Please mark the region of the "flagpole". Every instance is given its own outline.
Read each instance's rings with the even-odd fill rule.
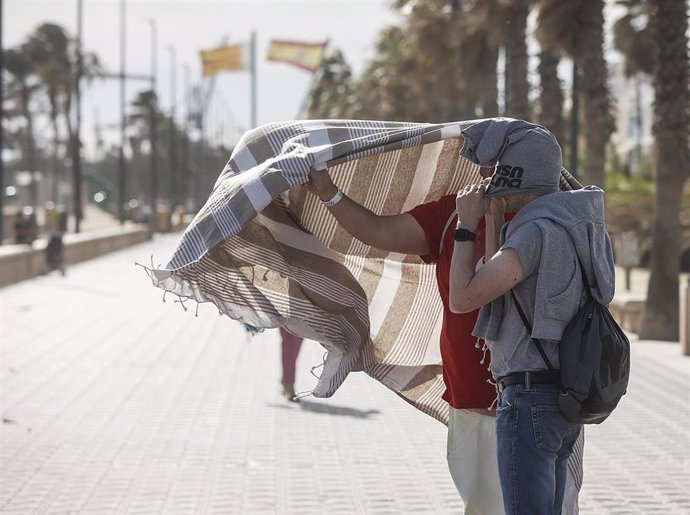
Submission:
[[[194,177],[195,211],[199,211],[202,204],[201,177],[204,168],[203,164],[204,158],[204,133],[205,101],[203,89],[203,86],[206,79],[202,77],[201,81],[198,87],[198,96],[197,94],[199,108],[198,121],[199,137],[197,145],[197,156],[196,173]]]
[[[250,92],[251,98],[251,113],[250,122],[251,128],[255,128],[257,125],[257,88],[256,45],[256,31],[252,31],[250,42],[250,52],[251,82],[250,86],[251,90]]]
[[[3,2],[0,0],[0,244],[2,246],[5,235],[4,227],[5,221],[4,204],[4,198],[6,193],[5,186],[5,172],[3,151],[4,147],[4,128],[2,124],[4,117],[4,83],[1,79],[4,72],[4,59],[3,36]]]
[[[159,227],[158,216],[159,182],[156,142],[157,138],[157,66],[157,21],[153,18],[148,18],[147,20],[151,28],[150,36],[151,40],[150,44],[151,60],[151,96],[149,108],[150,125],[149,129],[151,181],[150,186],[151,217],[149,221],[151,234],[163,229]]]
[[[322,58],[318,68],[312,75],[307,91],[300,104],[296,118],[299,119],[306,118],[307,113],[305,112],[309,103],[311,93],[315,85],[316,85],[323,75],[323,66],[326,50],[330,42],[330,39],[326,39],[323,49]]]
[[[120,0],[120,138],[119,157],[118,180],[118,211],[120,224],[124,225],[126,214],[125,207],[127,192],[127,165],[125,157],[126,133],[127,120],[126,117],[126,80],[125,82],[126,66],[126,0]]]
[[[80,84],[83,73],[83,56],[82,51],[83,29],[83,0],[78,0],[77,7],[77,66],[75,84],[75,93],[76,115],[75,132],[73,138],[73,146],[72,150],[73,162],[73,205],[75,224],[75,233],[80,233],[80,223],[83,217],[81,192],[82,186],[81,138],[81,93]]]

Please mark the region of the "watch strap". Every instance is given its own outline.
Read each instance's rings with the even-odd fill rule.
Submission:
[[[330,199],[326,201],[321,201],[322,204],[327,207],[331,207],[333,206],[342,200],[344,193],[338,188],[334,196]]]
[[[454,233],[454,237],[455,241],[476,241],[477,237],[476,233],[464,228],[456,228]]]

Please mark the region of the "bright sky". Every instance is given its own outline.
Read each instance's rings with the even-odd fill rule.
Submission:
[[[316,42],[329,38],[331,47],[340,48],[357,75],[373,53],[373,47],[380,30],[398,19],[388,0],[125,0],[127,28],[127,73],[149,74],[151,69],[151,26],[147,19],[155,19],[157,27],[158,92],[163,110],[171,107],[171,47],[175,48],[177,57],[176,90],[177,113],[181,120],[184,112],[185,64],[189,67],[192,85],[201,79],[199,50],[213,48],[226,39],[228,43],[247,42],[253,29],[257,33],[258,101],[258,124],[295,118],[311,80],[311,74],[288,64],[265,61],[268,45],[272,38]],[[33,29],[46,21],[64,26],[71,34],[76,34],[77,0],[4,0],[3,44],[6,49],[22,42]],[[120,0],[83,0],[83,48],[99,55],[105,69],[118,73],[120,65]],[[227,139],[234,139],[249,126],[249,72],[228,72],[218,76],[215,86],[217,100],[209,121],[212,130],[223,131]],[[106,140],[117,143],[118,133],[119,86],[116,80],[98,80],[83,93],[83,137],[86,142],[93,141],[95,119],[101,120]],[[137,92],[148,88],[148,83],[129,82],[126,95],[131,99]]]

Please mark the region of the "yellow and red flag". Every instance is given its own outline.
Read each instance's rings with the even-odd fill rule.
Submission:
[[[308,71],[313,72],[317,70],[321,63],[327,42],[309,43],[293,41],[279,40],[271,40],[267,58],[271,61],[280,61],[289,63]]]
[[[202,72],[203,76],[207,76],[212,75],[221,71],[229,71],[244,70],[250,68],[250,52],[248,44],[237,44],[233,45],[228,45],[209,50],[203,50],[200,52],[202,61]]]

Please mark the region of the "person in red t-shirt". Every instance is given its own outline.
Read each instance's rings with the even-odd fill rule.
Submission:
[[[449,305],[449,270],[455,242],[456,202],[455,195],[447,195],[438,200],[417,206],[409,212],[422,228],[432,252],[421,257],[425,262],[435,264],[437,283],[444,308],[444,316],[440,339],[443,375],[446,388],[442,398],[449,403],[449,417],[447,447],[447,460],[451,476],[464,502],[466,514],[503,514],[496,457],[495,418],[490,410],[496,398],[496,391],[489,370],[488,348],[471,334],[476,322],[478,311],[459,315],[451,311]],[[497,200],[492,205],[492,210],[478,227],[474,244],[474,263],[481,268],[486,254],[487,260],[498,248],[498,233],[504,221],[504,204]],[[490,175],[493,169],[482,169],[482,176]]]
[[[471,335],[478,313],[454,314],[449,310],[449,274],[454,242],[456,195],[447,195],[436,201],[418,206],[407,213],[391,216],[380,216],[349,199],[334,185],[327,171],[311,171],[308,191],[318,196],[343,227],[352,235],[366,244],[388,251],[421,256],[425,262],[436,264],[436,274],[439,291],[444,307],[444,316],[440,344],[444,382],[446,387],[443,397],[450,405],[447,457],[452,478],[464,502],[466,514],[500,515],[504,512],[496,462],[495,417],[490,409],[496,397],[495,387],[490,383],[489,363],[479,342]],[[488,237],[488,249],[498,249],[498,235],[504,216],[500,201],[496,201],[478,232],[475,247],[475,259],[479,267],[485,252],[485,241]],[[489,177],[494,168],[482,168],[481,177]]]

